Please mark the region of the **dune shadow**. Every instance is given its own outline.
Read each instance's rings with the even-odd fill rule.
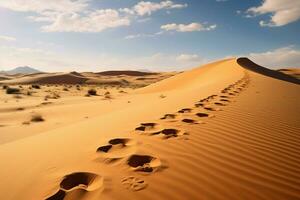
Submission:
[[[243,57],[237,59],[237,63],[241,66],[247,69],[260,74],[271,77],[276,79],[285,81],[296,84],[300,84],[300,80],[298,79],[283,73],[279,72],[280,71],[271,70],[267,68],[261,66],[253,62],[250,59]]]

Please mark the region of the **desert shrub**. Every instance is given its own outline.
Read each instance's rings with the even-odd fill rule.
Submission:
[[[3,85],[2,87],[5,91],[8,87],[8,85]]]
[[[69,89],[67,88],[63,88],[64,91],[69,91]]]
[[[6,89],[6,93],[9,94],[19,94],[20,93],[20,89],[16,88],[12,88],[8,87]]]
[[[97,95],[97,91],[94,89],[89,89],[88,91],[88,95],[93,95],[93,96]]]
[[[105,91],[104,98],[107,99],[112,99],[111,94],[108,90],[106,93]]]
[[[41,88],[40,85],[34,84],[33,83],[32,88],[36,89],[40,89]]]
[[[40,122],[45,121],[43,117],[39,114],[34,114],[33,116],[32,114],[31,121],[32,122]]]
[[[50,99],[56,99],[60,98],[60,95],[58,93],[54,92],[49,95],[46,95],[44,98],[44,100],[48,101],[46,100]]]

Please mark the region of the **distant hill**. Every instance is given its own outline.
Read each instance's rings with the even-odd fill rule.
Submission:
[[[9,75],[20,74],[27,74],[38,73],[42,71],[40,71],[35,69],[27,66],[22,66],[24,67],[18,67],[14,69],[6,71],[1,71],[1,73],[4,73]]]
[[[96,73],[96,74],[106,76],[116,76],[120,75],[135,76],[142,76],[153,75],[157,75],[158,73],[151,72],[147,72],[135,71],[127,70],[125,71],[105,71]]]

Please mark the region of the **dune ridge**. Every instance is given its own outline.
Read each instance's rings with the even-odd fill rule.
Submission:
[[[299,85],[292,83],[294,79],[283,80],[281,75],[270,73],[256,73],[256,65],[253,70],[247,62],[240,65],[237,59],[227,59],[185,72],[138,90],[137,92],[123,99],[134,102],[123,108],[83,122],[43,133],[36,136],[5,144],[0,146],[0,157],[3,162],[0,172],[0,177],[3,181],[0,185],[3,191],[8,191],[12,186],[16,192],[12,194],[8,192],[0,193],[0,199],[45,199],[53,197],[57,200],[68,199],[178,199],[245,199],[296,200],[300,198],[300,147],[300,111],[300,100]],[[76,173],[84,176],[71,184],[77,188],[89,188],[89,177],[102,177],[101,182],[97,181],[93,191],[72,193],[69,197],[56,192],[65,188],[62,181]],[[30,168],[32,162],[37,162],[36,167]],[[24,171],[19,168],[21,165],[29,171]],[[274,93],[270,88],[277,88]]]

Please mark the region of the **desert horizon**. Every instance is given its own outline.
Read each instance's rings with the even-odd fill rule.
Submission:
[[[300,51],[299,47],[300,9],[299,0],[247,0],[243,1],[223,0],[129,0],[125,1],[99,0],[10,0],[0,1],[0,200],[211,200],[300,200]]]

